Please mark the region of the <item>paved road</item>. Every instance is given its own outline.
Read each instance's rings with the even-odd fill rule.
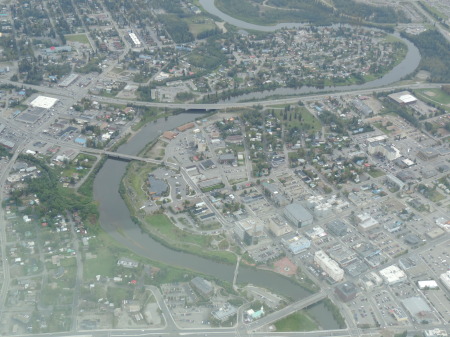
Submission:
[[[0,205],[0,238],[1,254],[3,273],[3,280],[0,292],[0,317],[2,316],[4,311],[10,282],[10,276],[9,263],[7,258],[6,245],[7,240],[6,235],[6,223],[5,219],[4,208]],[[12,167],[23,148],[23,145],[19,144],[17,151],[13,155],[3,170],[0,177],[0,202],[2,202],[5,196],[4,189],[6,180]]]

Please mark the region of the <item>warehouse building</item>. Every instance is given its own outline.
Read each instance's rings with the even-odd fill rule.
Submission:
[[[284,208],[284,214],[288,221],[289,221],[298,228],[313,224],[313,217],[309,211],[304,208],[300,203],[292,203]]]
[[[315,252],[314,258],[314,262],[329,276],[335,281],[338,282],[343,280],[344,276],[344,270],[340,268],[337,262],[332,259],[322,250]]]

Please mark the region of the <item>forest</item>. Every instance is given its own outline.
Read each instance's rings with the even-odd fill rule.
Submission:
[[[268,6],[261,6],[262,1],[252,0],[217,0],[216,5],[223,11],[232,16],[249,22],[263,24],[271,24],[281,22],[303,22],[324,25],[341,22],[343,23],[360,22],[366,22],[376,24],[393,24],[401,22],[408,22],[408,19],[403,12],[399,11],[387,6],[375,6],[350,0],[334,0],[332,6],[319,1],[311,0],[269,0],[264,3]],[[285,9],[293,9],[288,11]],[[280,9],[273,9],[277,7]]]
[[[443,82],[450,82],[450,43],[443,37],[441,33],[436,30],[428,30],[417,35],[405,34],[402,35],[414,43],[419,50],[422,57],[419,68],[430,72],[430,81],[438,83]]]

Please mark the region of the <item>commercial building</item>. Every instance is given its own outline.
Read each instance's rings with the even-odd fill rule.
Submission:
[[[347,234],[347,225],[343,222],[339,220],[334,220],[326,225],[327,228],[333,235],[338,236],[343,236]]]
[[[33,100],[30,104],[33,107],[41,108],[45,109],[49,109],[53,107],[54,105],[58,100],[58,99],[50,97],[44,96],[39,96]]]
[[[298,228],[313,224],[313,217],[309,211],[304,208],[300,203],[296,202],[286,206],[284,209],[284,214],[288,221],[289,221]]]
[[[432,310],[423,298],[419,297],[412,297],[404,299],[401,302],[408,312],[414,317],[421,317],[423,318],[429,316],[432,312]]]
[[[389,312],[393,315],[397,322],[407,322],[408,320],[408,318],[405,312],[399,308],[394,308],[396,307],[389,309]]]
[[[72,73],[70,74],[62,80],[59,84],[60,87],[67,87],[71,85],[73,83],[78,79],[79,75],[74,73]]]
[[[264,228],[263,224],[259,219],[255,218],[250,218],[237,222],[234,231],[235,233],[241,241],[248,245],[252,245],[255,241],[256,238],[260,237],[265,235],[263,228]]]
[[[426,148],[424,148],[418,151],[418,157],[423,160],[431,160],[437,158],[439,155],[440,154],[438,150],[434,148],[430,147]]]
[[[264,194],[269,198],[270,198],[275,205],[279,207],[289,204],[289,200],[285,197],[275,184],[264,182],[260,185],[262,185]]]
[[[380,276],[382,277],[387,284],[391,285],[405,281],[407,279],[407,275],[397,266],[396,265],[392,265],[379,271]]]
[[[371,229],[374,228],[379,225],[378,221],[373,218],[368,214],[366,213],[362,213],[364,214],[357,215],[358,222],[358,226],[361,231],[366,231]]]
[[[440,280],[446,288],[450,291],[450,271],[447,271],[447,272],[440,275]]]
[[[309,240],[303,237],[301,237],[296,235],[292,235],[282,239],[282,243],[291,251],[291,253],[295,255],[300,253],[307,249],[309,249],[311,244]]]
[[[356,297],[357,291],[357,289],[354,283],[350,282],[340,284],[335,288],[335,292],[342,301],[347,302],[352,300]]]
[[[278,237],[289,233],[293,231],[292,230],[291,226],[289,226],[285,220],[278,216],[269,219],[268,226],[267,226],[270,231],[274,236]]]
[[[314,257],[314,261],[324,272],[330,276],[333,280],[338,282],[343,280],[344,276],[344,270],[339,267],[338,263],[329,257],[324,251],[320,250],[315,253]]]

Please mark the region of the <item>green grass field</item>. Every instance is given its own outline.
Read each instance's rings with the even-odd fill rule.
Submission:
[[[283,332],[306,331],[313,331],[318,329],[318,325],[303,311],[299,311],[301,312],[296,312],[278,321],[274,324],[276,328],[277,332]]]
[[[77,42],[85,44],[90,44],[89,40],[86,35],[87,34],[68,34],[70,35],[65,35],[66,40],[68,41]]]
[[[90,241],[90,245],[97,246],[92,250],[96,257],[97,258],[90,259],[86,259],[83,265],[84,266],[83,275],[83,280],[90,281],[94,280],[96,275],[108,276],[110,277],[114,276],[113,273],[117,263],[117,257],[114,256],[108,244],[105,244],[111,240],[112,240],[106,233],[101,232],[96,238]]]
[[[216,28],[216,26],[213,21],[209,18],[205,16],[199,15],[201,16],[195,16],[185,19],[185,21],[188,25],[189,27],[189,31],[195,36],[202,32]]]
[[[437,103],[444,104],[450,104],[450,96],[440,89],[436,88],[437,89],[420,89],[414,90],[414,92],[419,98]]]

